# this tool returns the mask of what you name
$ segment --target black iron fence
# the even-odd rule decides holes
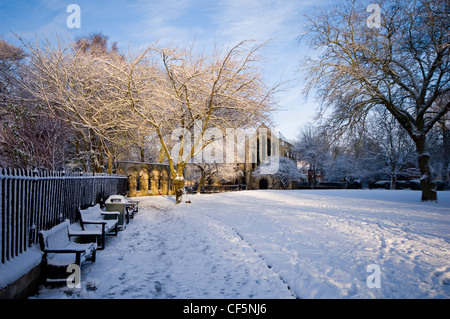
[[[125,195],[127,190],[127,180],[125,176],[85,173],[76,172],[72,173],[0,168],[0,240],[1,248],[0,262],[4,263],[26,251],[28,246],[37,242],[37,235],[39,231],[49,229],[65,219],[76,221],[78,207],[84,207],[94,203],[98,203],[113,194],[120,194]]]

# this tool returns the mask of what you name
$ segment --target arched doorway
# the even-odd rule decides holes
[[[263,178],[263,180],[262,178],[259,182],[259,189],[268,189],[268,182],[267,180]]]

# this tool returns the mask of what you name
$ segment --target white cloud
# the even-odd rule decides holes
[[[217,5],[214,15],[214,22],[217,26],[217,30],[220,35],[227,38],[239,40],[243,38],[260,40],[273,39],[289,39],[296,36],[298,26],[303,6],[302,2],[290,0],[291,1],[281,0],[274,1],[264,0],[260,1],[256,0],[236,1],[232,0],[221,0]]]
[[[155,41],[164,42],[173,42],[193,40],[197,34],[203,34],[203,29],[198,25],[183,23],[186,18],[194,14],[200,14],[193,9],[196,5],[195,1],[189,0],[169,0],[167,1],[134,1],[130,5],[132,12],[137,15],[135,20],[130,19],[130,23],[127,29],[130,33],[130,37],[135,41],[151,43]]]

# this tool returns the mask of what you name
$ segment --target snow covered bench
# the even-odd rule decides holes
[[[95,263],[97,244],[95,243],[86,243],[84,244],[72,242],[71,237],[76,236],[70,232],[70,220],[65,220],[65,221],[55,226],[49,230],[39,232],[40,247],[44,254],[46,265],[45,269],[46,273],[46,279],[48,283],[66,281],[68,275],[66,271],[67,266],[74,264],[81,266],[82,261],[89,260]],[[57,276],[61,271],[63,275]],[[58,271],[58,269],[63,267],[65,268]]]
[[[101,245],[99,249],[104,249],[105,245],[105,239],[107,235],[113,235],[117,236],[118,232],[118,220],[119,212],[105,211],[101,210],[100,205],[96,203],[96,205],[89,207],[86,209],[78,209],[79,215],[80,225],[83,231],[82,232],[84,236],[91,236],[96,237],[99,241]]]
[[[128,222],[130,217],[133,219],[135,214],[138,212],[138,207],[139,201],[131,200],[127,198],[126,197],[127,205],[126,203],[127,216]]]

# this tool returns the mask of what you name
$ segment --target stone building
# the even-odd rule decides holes
[[[253,190],[262,189],[281,189],[283,188],[279,178],[278,178],[273,174],[269,174],[257,177],[255,177],[253,173],[261,163],[261,158],[260,160],[261,153],[265,154],[269,159],[271,155],[284,157],[296,163],[296,158],[293,150],[294,146],[280,133],[282,132],[275,133],[265,125],[261,125],[256,132],[256,150],[257,156],[256,161],[251,159],[249,143],[246,146],[246,163],[243,165],[244,171],[245,184],[247,185],[247,189]],[[261,136],[267,139],[265,149],[260,149]],[[296,189],[296,182],[291,182],[285,187],[288,189]],[[278,148],[278,153],[273,151],[275,147]],[[260,129],[264,129],[266,133],[262,134]],[[273,140],[275,138],[278,140]]]
[[[243,174],[229,182],[234,185],[226,185],[216,180],[208,181],[214,183],[203,186],[213,186],[220,190],[220,185],[232,187],[238,185],[240,189],[247,189],[251,190],[260,189],[292,189],[296,188],[295,182],[290,182],[287,186],[281,184],[280,178],[273,174],[268,174],[257,177],[253,173],[265,159],[270,158],[274,155],[286,158],[296,163],[295,156],[293,150],[293,145],[280,133],[273,134],[271,130],[262,124],[256,131],[254,135],[246,139],[245,144],[245,161],[237,163]],[[122,175],[128,176],[129,187],[128,196],[133,197],[137,196],[160,195],[174,195],[173,179],[170,173],[170,168],[168,164],[149,163],[145,162],[121,161],[116,163],[116,173]],[[194,181],[185,180],[185,187],[194,187]],[[279,152],[272,152],[277,148]]]

